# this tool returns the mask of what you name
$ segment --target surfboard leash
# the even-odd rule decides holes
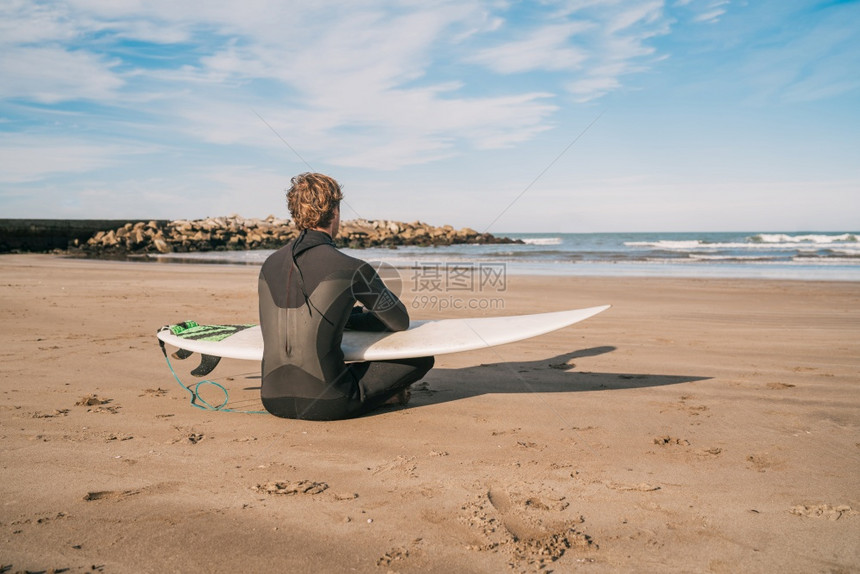
[[[229,412],[247,414],[269,414],[264,410],[244,410],[225,408],[229,401],[229,393],[225,387],[218,382],[206,379],[198,382],[192,387],[184,384],[180,379],[174,369],[166,351],[165,343],[159,339],[159,344],[168,366],[174,378],[181,388],[182,388],[191,395],[190,402],[191,406],[202,410],[224,412]],[[220,405],[214,406],[204,399],[199,392],[201,385],[212,385],[220,389],[224,394],[224,400]]]

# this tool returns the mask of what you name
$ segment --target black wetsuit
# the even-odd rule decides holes
[[[345,363],[341,343],[344,328],[363,330],[405,330],[410,321],[406,307],[385,286],[371,265],[338,251],[327,233],[308,229],[296,239],[270,256],[263,265],[259,279],[259,312],[264,344],[261,396],[265,410],[279,417],[315,420],[336,420],[360,415],[380,405],[423,376],[433,365],[433,356],[392,361]],[[370,311],[355,313],[354,306],[357,299]]]

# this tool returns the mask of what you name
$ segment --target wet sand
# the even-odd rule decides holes
[[[860,569],[860,283],[826,282],[508,276],[503,291],[446,293],[446,302],[494,307],[462,315],[518,314],[609,304],[614,308],[575,326],[531,340],[476,352],[442,356],[405,407],[391,407],[357,420],[323,423],[282,420],[268,415],[214,412],[194,408],[169,371],[153,334],[162,324],[191,318],[201,323],[256,321],[256,267],[83,261],[44,255],[0,255],[0,435],[2,439],[0,538],[0,571],[130,572],[343,571],[374,572],[741,572],[852,572]],[[257,365],[225,360],[209,377],[228,389],[231,409],[260,410]],[[417,318],[456,316],[457,311],[437,308],[407,280],[403,297]],[[173,362],[183,382],[194,383],[192,359]],[[210,384],[200,393],[216,405],[224,394]]]

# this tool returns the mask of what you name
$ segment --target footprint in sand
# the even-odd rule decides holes
[[[668,434],[664,436],[656,437],[653,439],[653,443],[660,446],[688,446],[691,444],[688,440],[669,436]]]
[[[311,496],[322,495],[329,500],[338,502],[355,500],[360,496],[356,493],[348,492],[333,492],[327,483],[308,480],[285,481],[272,481],[261,484],[257,484],[253,489],[263,494],[292,496],[299,495],[307,495]]]
[[[840,505],[834,506],[827,504],[819,505],[796,505],[789,510],[789,513],[800,516],[814,518],[822,518],[835,521],[847,516],[852,516],[860,514],[857,510],[852,509],[850,505]]]
[[[324,482],[318,482],[307,480],[299,480],[297,481],[275,481],[257,485],[256,490],[260,492],[268,494],[289,495],[305,494],[312,495],[320,494],[329,488],[328,484]]]
[[[748,463],[750,463],[751,468],[759,472],[765,472],[769,470],[781,470],[785,465],[783,461],[768,454],[764,453],[765,454],[759,454],[749,455],[746,459]]]
[[[414,456],[410,456],[398,455],[395,459],[390,462],[379,465],[375,468],[369,469],[373,475],[393,473],[405,475],[410,478],[418,478],[417,467]]]
[[[174,491],[179,483],[165,482],[137,489],[117,490],[91,491],[86,494],[83,498],[84,501],[120,501],[141,494],[151,494]]]
[[[661,486],[654,485],[647,483],[641,483],[633,485],[612,482],[603,483],[610,489],[625,492],[652,492],[661,490]]]
[[[793,388],[797,385],[787,383],[777,382],[770,382],[772,383],[767,383],[766,388],[774,390],[781,390],[791,388]]]
[[[36,419],[51,418],[63,416],[67,416],[71,409],[55,409],[53,413],[44,413],[40,411],[36,411],[30,414],[30,417]]]
[[[195,445],[202,441],[206,437],[203,433],[197,432],[192,429],[178,425],[174,425],[174,429],[180,433],[180,437],[169,440],[166,444],[175,444],[183,442],[187,442],[193,445]],[[167,416],[173,416],[172,414]]]
[[[572,519],[562,512],[570,506],[564,498],[554,494],[541,492],[524,495],[513,493],[502,487],[493,486],[461,508],[465,511],[460,520],[466,523],[480,542],[466,546],[470,550],[500,552],[506,555],[512,568],[527,566],[542,570],[570,550],[584,551],[597,548],[592,539],[577,528],[585,518]]]
[[[106,399],[98,397],[95,393],[84,397],[75,403],[76,406],[96,407],[94,408],[88,408],[86,412],[116,414],[121,407],[114,405],[105,406],[114,401],[111,399]]]
[[[423,539],[417,538],[411,543],[410,547],[397,547],[390,550],[377,560],[377,566],[390,566],[396,562],[403,562],[410,557],[418,557],[423,554],[419,547],[419,546]]]
[[[83,498],[84,501],[95,501],[106,500],[117,501],[125,499],[135,495],[140,494],[141,491],[137,490],[125,490],[123,491],[96,491],[88,492]]]
[[[101,405],[109,403],[113,399],[105,399],[99,398],[96,394],[92,394],[84,397],[79,400],[74,404],[77,406],[90,406]]]

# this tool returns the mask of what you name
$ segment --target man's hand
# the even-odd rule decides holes
[[[357,305],[352,308],[350,316],[345,326],[345,330],[370,331],[383,331],[387,330],[386,326],[370,311],[360,305]]]

